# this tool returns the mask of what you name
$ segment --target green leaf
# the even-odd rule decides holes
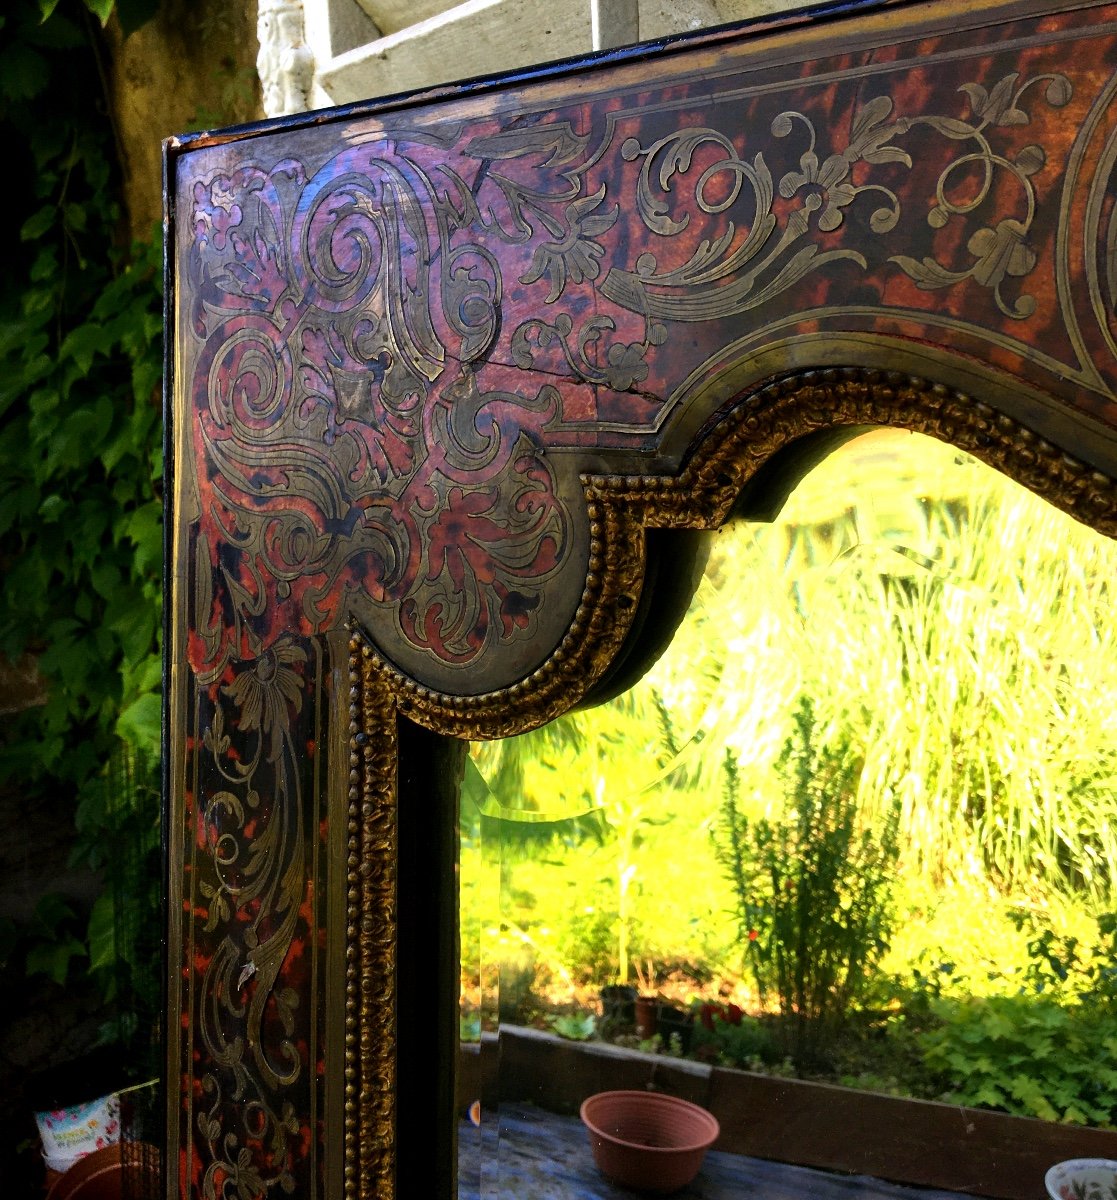
[[[585,1041],[593,1037],[596,1027],[596,1017],[591,1013],[583,1014],[566,1014],[550,1017],[549,1022],[557,1034],[561,1037],[573,1040]]]
[[[134,686],[137,691],[149,691],[159,693],[162,677],[162,663],[160,655],[156,653],[140,663],[135,670]]]
[[[63,341],[60,350],[60,356],[74,359],[83,374],[87,374],[97,353],[105,351],[103,329],[97,324],[83,324],[72,330]]]
[[[79,233],[86,230],[88,223],[87,212],[84,206],[70,203],[66,205],[63,211],[64,222],[71,233]]]
[[[115,563],[102,557],[93,567],[91,571],[91,578],[93,586],[99,595],[111,601],[124,586],[122,573]]]
[[[23,297],[24,312],[29,316],[46,311],[51,312],[54,307],[54,290],[59,276],[58,253],[54,245],[48,244],[42,247],[31,268],[29,279],[32,284],[48,284],[48,287],[29,290]]]
[[[83,789],[75,813],[75,824],[79,832],[97,830],[107,822],[107,808],[105,799],[104,788],[95,783]]]
[[[116,723],[116,730],[119,735],[136,744],[155,747],[159,745],[161,736],[161,700],[159,695],[147,694],[139,697],[123,710]]]
[[[103,971],[115,969],[116,963],[115,909],[112,894],[106,891],[100,895],[94,903],[90,916],[87,934],[89,965],[91,971]]]
[[[71,935],[55,942],[42,942],[32,945],[27,951],[25,971],[28,976],[36,974],[45,974],[57,984],[63,985],[66,981],[72,959],[85,957],[85,949],[77,938]]]
[[[61,928],[65,923],[75,919],[75,914],[71,906],[60,894],[52,892],[43,895],[37,903],[32,919],[32,930],[38,937],[57,938]]]
[[[86,8],[98,18],[103,26],[106,25],[113,12],[115,0],[84,0]]]
[[[67,511],[68,505],[62,497],[56,494],[52,494],[45,497],[39,507],[39,516],[45,522],[59,521]]]
[[[16,42],[0,50],[0,94],[11,100],[29,100],[39,95],[48,86],[50,75],[48,63],[42,55],[25,44]]]
[[[57,210],[52,204],[41,208],[23,223],[20,229],[20,240],[25,241],[34,241],[50,230],[59,216]]]
[[[125,533],[135,547],[134,567],[138,575],[157,574],[161,565],[163,553],[162,510],[158,502],[152,501],[137,508],[128,518],[125,523]]]
[[[967,1103],[973,1106],[981,1106],[999,1108],[1003,1106],[1005,1098],[1004,1091],[990,1083],[986,1083],[966,1093]]]

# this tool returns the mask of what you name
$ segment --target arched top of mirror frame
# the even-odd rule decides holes
[[[166,752],[170,806],[171,913],[168,1071],[186,1081],[167,1128],[182,1195],[199,1179],[235,1178],[242,1146],[253,1170],[301,1196],[393,1197],[397,972],[393,862],[398,713],[455,737],[495,737],[524,730],[623,685],[682,610],[696,532],[776,502],[815,455],[856,428],[887,424],[929,433],[973,453],[1103,532],[1117,536],[1117,5],[1070,3],[931,3],[841,7],[716,31],[506,78],[167,141],[168,442]]]
[[[1115,9],[1098,5],[940,3],[837,12],[824,21],[789,18],[545,72],[537,79],[496,81],[176,142],[168,148],[175,261],[175,423],[191,428],[179,441],[179,561],[208,594],[208,618],[184,632],[191,669],[207,675],[290,634],[316,634],[352,621],[364,630],[403,706],[432,727],[492,736],[537,722],[579,698],[623,644],[641,607],[640,526],[714,525],[765,458],[807,433],[847,424],[897,424],[956,441],[1094,525],[1111,528],[1117,467],[1117,278]]]

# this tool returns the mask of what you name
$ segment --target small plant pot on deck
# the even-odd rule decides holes
[[[604,1176],[623,1187],[660,1194],[676,1192],[695,1179],[707,1151],[720,1134],[719,1123],[706,1109],[671,1095],[633,1090],[620,1090],[592,1094],[582,1104],[579,1112],[588,1134],[595,1163]]]
[[[635,1026],[637,1035],[642,1039],[647,1040],[653,1037],[657,1031],[657,1016],[659,1004],[655,997],[647,996],[637,996],[634,1009],[635,1013]]]

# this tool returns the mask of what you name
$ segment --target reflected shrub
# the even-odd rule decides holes
[[[568,964],[572,975],[581,985],[609,978],[615,969],[616,964],[617,918],[603,904],[575,904],[566,911],[550,914],[555,931],[555,942],[564,963]]]
[[[539,968],[534,956],[528,949],[514,957],[501,960],[498,969],[498,1016],[502,1024],[528,1024],[542,1003],[535,990]]]
[[[724,802],[716,842],[717,853],[735,892],[740,943],[765,1008],[774,1000],[779,1016],[776,1028],[782,1050],[801,1072],[821,1065],[849,1012],[867,998],[890,940],[893,917],[892,893],[898,855],[898,809],[873,827],[860,820],[858,794],[862,762],[845,727],[824,728],[818,724],[811,699],[803,696],[794,714],[793,728],[777,764],[777,774],[787,791],[786,804],[771,816],[749,821],[739,804],[739,782],[733,758],[726,757]]]

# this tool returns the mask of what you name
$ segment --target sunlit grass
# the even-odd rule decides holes
[[[757,815],[784,804],[784,783],[774,769],[798,695],[808,694],[823,716],[851,730],[865,754],[859,801],[870,818],[898,796],[901,807],[901,898],[906,907],[885,968],[931,970],[947,962],[975,993],[1007,986],[1026,958],[1026,940],[1006,915],[1015,906],[1088,942],[1093,914],[1111,903],[1117,882],[1117,637],[1111,613],[1117,546],[949,447],[912,435],[880,434],[856,441],[810,473],[771,525],[738,525],[721,533],[687,620],[662,660],[621,700],[562,720],[535,734],[474,748],[474,761],[491,789],[483,798],[502,871],[501,914],[481,913],[464,860],[462,910],[533,951],[552,977],[582,983],[592,976],[657,976],[681,961],[732,985],[742,972],[729,892],[710,842],[720,800],[720,765],[728,749],[739,765],[743,805]]]

